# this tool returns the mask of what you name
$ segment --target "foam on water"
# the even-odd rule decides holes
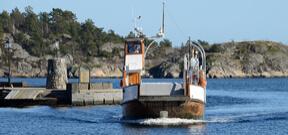
[[[216,123],[235,123],[246,121],[255,121],[264,120],[268,118],[274,117],[274,115],[283,117],[283,115],[287,116],[287,113],[282,114],[266,113],[249,113],[247,114],[242,114],[232,115],[226,116],[228,115],[218,116],[211,116],[207,118],[204,120],[186,119],[178,118],[150,118],[146,119],[128,120],[121,120],[121,123],[131,124],[140,125],[152,125],[150,126],[157,125],[192,125],[197,124]]]
[[[192,124],[203,123],[206,121],[200,120],[189,119],[173,118],[150,118],[148,119],[129,120],[123,120],[120,122],[131,124],[148,125],[183,125]]]
[[[191,124],[204,123],[204,121],[202,120],[185,119],[175,118],[157,118],[155,119],[147,119],[143,121],[140,121],[140,124],[147,125],[182,125]]]
[[[190,125],[197,124],[214,123],[220,123],[231,122],[232,120],[233,119],[225,118],[215,118],[207,120],[199,120],[191,119],[173,118],[150,118],[148,119],[129,120],[121,120],[122,123],[132,124],[143,125]]]

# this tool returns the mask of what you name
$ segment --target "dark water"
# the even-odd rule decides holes
[[[121,107],[117,105],[115,106],[102,106],[63,108],[54,108],[43,106],[32,107],[23,109],[11,108],[0,108],[0,134],[73,134],[134,134],[138,135],[155,134],[175,135],[180,134],[245,134],[260,135],[264,134],[271,135],[277,134],[281,135],[288,134],[288,78],[276,78],[274,79],[228,79],[208,80],[206,113],[205,120],[171,119],[150,119],[126,122],[121,121]],[[24,79],[28,84],[35,85],[45,85],[45,79]],[[115,84],[119,82],[118,80],[105,79],[104,81],[113,81]],[[157,81],[174,81],[162,79]],[[92,81],[100,81],[98,78]],[[19,78],[14,80],[24,80]],[[69,80],[73,82],[78,80]],[[118,87],[119,85],[114,86]]]

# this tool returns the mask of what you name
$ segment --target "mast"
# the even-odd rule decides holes
[[[152,46],[156,41],[156,39],[160,39],[164,37],[165,33],[164,34],[165,21],[164,23],[165,19],[164,21],[165,17],[165,2],[161,3],[163,4],[162,15],[162,23],[160,27],[160,31],[155,35],[157,36],[153,36],[149,39],[152,39],[152,41],[147,47],[145,50],[144,59],[145,59],[147,53],[149,48],[151,47],[149,46]]]
[[[189,55],[189,62],[190,64],[190,60],[192,56],[191,47],[191,39],[190,36],[188,41]]]
[[[166,25],[164,23],[165,19],[164,21],[165,17],[165,2],[163,2],[163,6],[162,17],[162,24],[161,33],[165,34],[164,33],[164,26]]]

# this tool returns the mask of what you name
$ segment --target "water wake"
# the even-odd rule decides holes
[[[204,123],[204,121],[202,120],[185,119],[178,118],[151,118],[149,119],[130,120],[122,120],[121,122],[130,124],[145,125],[187,125],[191,124]]]
[[[187,119],[173,118],[159,118],[155,119],[146,119],[142,121],[140,121],[140,124],[147,125],[183,125],[194,124],[198,124],[198,123],[200,124],[206,122],[202,120],[199,120]]]
[[[181,125],[189,125],[211,123],[218,123],[231,122],[231,120],[229,119],[225,119],[219,118],[219,119],[201,120],[190,119],[174,118],[150,118],[148,119],[130,120],[121,120],[122,123],[130,124],[141,125],[170,125],[174,126]]]

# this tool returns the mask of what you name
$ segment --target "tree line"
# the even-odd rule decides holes
[[[72,55],[76,63],[83,62],[88,62],[94,57],[110,57],[119,56],[120,52],[119,48],[113,48],[113,52],[107,52],[101,49],[104,44],[108,42],[117,43],[124,43],[125,37],[130,37],[135,35],[132,31],[126,36],[121,36],[116,33],[112,30],[104,31],[104,29],[96,26],[92,20],[88,19],[81,23],[77,19],[76,15],[72,12],[67,10],[63,10],[58,8],[54,8],[49,12],[45,12],[35,13],[32,7],[28,5],[22,13],[18,8],[14,8],[10,13],[6,11],[2,11],[0,14],[0,39],[2,39],[4,33],[11,34],[13,38],[15,43],[17,43],[31,55],[38,57],[42,57],[48,55],[58,55],[56,54],[64,55],[68,54]],[[166,48],[172,47],[172,42],[167,39],[163,39],[162,41],[156,44],[156,46],[160,47],[160,51],[165,51]],[[55,43],[59,43],[59,47],[56,51],[53,46]],[[145,38],[145,44],[149,44],[151,40]],[[5,41],[1,41],[2,44]]]
[[[94,57],[104,55],[100,48],[103,44],[107,42],[120,43],[124,42],[124,38],[116,33],[112,30],[105,31],[101,28],[95,26],[93,21],[89,19],[82,23],[78,22],[76,16],[73,12],[57,8],[53,8],[51,12],[41,12],[37,14],[33,11],[31,6],[26,7],[24,12],[20,12],[18,8],[13,9],[11,13],[4,11],[0,14],[0,37],[3,37],[3,33],[9,33],[13,36],[14,42],[19,44],[32,55],[40,57],[46,55],[55,55],[55,50],[49,46],[59,41],[60,46],[59,50],[61,54],[71,54],[75,56],[79,56]]]

